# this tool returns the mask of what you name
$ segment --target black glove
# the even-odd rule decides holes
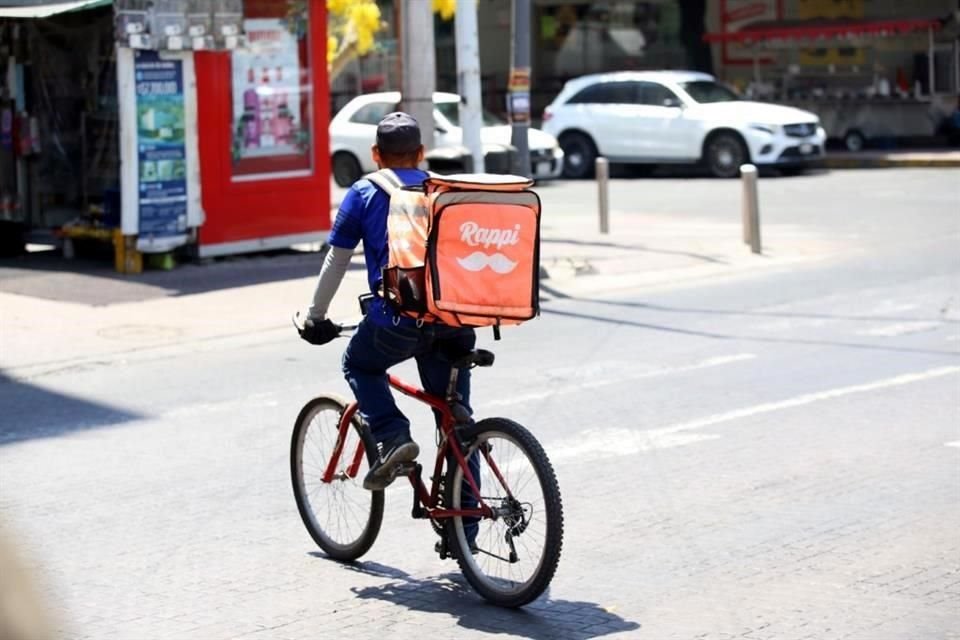
[[[307,318],[304,322],[303,328],[299,332],[302,339],[313,345],[321,345],[329,342],[338,337],[342,328],[328,319],[320,320],[315,320],[311,318]]]

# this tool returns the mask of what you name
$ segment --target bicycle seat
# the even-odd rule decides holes
[[[496,356],[491,352],[483,349],[477,349],[467,353],[452,361],[452,366],[459,369],[466,368],[470,368],[474,366],[483,367],[488,367],[493,365]]]

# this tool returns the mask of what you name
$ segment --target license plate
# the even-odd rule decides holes
[[[545,175],[550,173],[551,167],[549,162],[541,162],[536,164],[536,174],[541,175]]]
[[[805,143],[800,145],[799,149],[800,153],[805,155],[813,153],[814,149],[813,145],[809,143]]]

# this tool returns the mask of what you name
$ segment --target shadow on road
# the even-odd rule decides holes
[[[642,302],[635,302],[602,299],[568,295],[541,282],[541,290],[554,298],[594,304],[647,310],[657,312],[680,314],[757,317],[794,319],[835,320],[873,322],[883,321],[892,322],[942,322],[948,324],[960,324],[960,320],[946,316],[949,306],[945,306],[940,315],[919,317],[913,316],[856,315],[827,313],[791,312],[716,309],[697,307],[673,307]]]
[[[137,414],[58,393],[11,378],[0,372],[0,406],[4,407],[0,415],[0,446],[26,440],[54,437],[68,433],[115,425],[142,418]]]
[[[550,640],[564,638],[588,640],[610,634],[638,630],[642,625],[623,618],[592,602],[552,599],[548,593],[522,609],[506,609],[489,604],[472,589],[458,572],[451,572],[424,579],[415,578],[398,569],[371,561],[339,565],[348,570],[389,579],[386,584],[352,589],[358,598],[385,601],[419,612],[440,614],[445,618],[453,616],[460,627],[493,634],[511,634],[534,640]]]
[[[540,311],[544,315],[551,315],[633,327],[650,330],[722,340],[738,340],[772,344],[782,344],[828,346],[856,349],[897,353],[910,353],[932,355],[944,355],[957,356],[956,352],[948,349],[943,350],[900,347],[883,344],[858,343],[833,340],[824,340],[797,338],[775,338],[767,336],[755,336],[731,333],[722,333],[689,329],[666,325],[634,321],[618,317],[558,310],[542,306]],[[573,298],[558,292],[558,298],[591,302],[600,302],[581,298]],[[548,293],[553,293],[541,287]]]
[[[547,238],[541,237],[541,244],[562,244],[588,247],[622,249],[636,252],[640,254],[649,254],[670,255],[688,257],[699,261],[717,264],[726,264],[730,261],[703,254],[677,250],[655,249],[641,245],[620,243],[605,241],[597,241],[567,238]],[[547,258],[540,257],[546,262]]]

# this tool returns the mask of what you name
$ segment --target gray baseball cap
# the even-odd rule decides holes
[[[377,126],[376,141],[377,146],[382,153],[397,154],[409,153],[417,150],[421,145],[421,135],[419,126],[416,120],[408,114],[403,112],[394,112],[385,116]]]

